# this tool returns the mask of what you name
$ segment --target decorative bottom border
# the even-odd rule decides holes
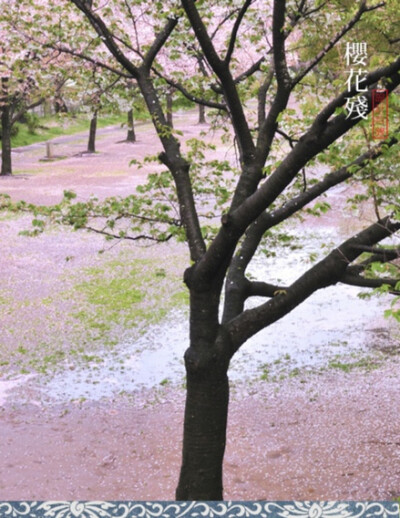
[[[284,501],[280,502],[258,501],[247,502],[241,501],[212,502],[194,501],[190,502],[158,501],[147,502],[137,501],[76,501],[72,502],[64,501],[10,501],[0,503],[0,518],[19,518],[23,517],[36,518],[151,518],[209,517],[211,518],[232,517],[292,518],[372,518],[377,517],[388,518],[392,517],[400,518],[399,502],[342,502]]]

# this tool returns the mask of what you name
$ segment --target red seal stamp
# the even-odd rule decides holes
[[[389,130],[388,111],[388,89],[372,89],[372,138],[375,139],[380,140],[384,139],[388,137]]]

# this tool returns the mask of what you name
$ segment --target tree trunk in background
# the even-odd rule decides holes
[[[95,153],[95,142],[96,138],[97,122],[97,111],[95,111],[90,122],[90,131],[89,136],[88,147],[87,151],[90,153]]]
[[[132,143],[136,142],[135,128],[134,127],[133,109],[129,109],[127,116],[127,127],[128,125],[127,139],[126,137],[127,142],[132,142]]]
[[[4,105],[2,109],[1,121],[2,131],[2,152],[1,175],[3,176],[12,174],[11,144],[11,126],[10,109],[9,105]]]
[[[200,124],[204,124],[206,123],[205,114],[205,106],[200,104],[198,105],[199,109],[199,116],[198,123]]]
[[[68,113],[68,108],[65,102],[61,97],[57,97],[54,102],[54,106],[55,112],[56,114],[61,113]]]
[[[166,96],[166,110],[167,122],[170,127],[173,127],[173,90],[169,89]]]
[[[8,78],[2,78],[1,85],[1,96],[2,100],[1,113],[2,144],[2,155],[0,176],[12,175],[11,143],[11,129],[12,125],[11,118],[11,112],[10,105],[7,99],[8,97]]]

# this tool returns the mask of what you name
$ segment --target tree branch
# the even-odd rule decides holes
[[[241,164],[246,164],[250,159],[252,160],[255,150],[254,143],[251,134],[238,93],[227,63],[221,60],[216,51],[193,0],[182,0],[182,5],[186,13],[207,61],[221,82],[226,100],[232,120],[236,137],[239,147]]]
[[[278,84],[278,88],[286,91],[291,89],[291,81],[287,67],[285,47],[285,37],[284,30],[286,6],[286,0],[274,0],[272,33],[273,37],[273,49],[274,65]]]
[[[170,86],[177,89],[179,91],[189,100],[198,104],[209,107],[214,109],[221,110],[226,112],[227,108],[225,104],[207,100],[194,95],[187,90],[183,85],[172,80],[164,75],[153,67],[152,70],[155,74],[166,82]]]
[[[196,210],[189,173],[189,165],[180,152],[180,146],[167,123],[165,115],[150,76],[150,68],[152,60],[162,45],[175,23],[171,20],[160,34],[152,46],[147,57],[147,63],[138,68],[123,54],[100,17],[93,13],[87,3],[83,0],[70,0],[84,13],[95,30],[114,57],[137,82],[153,121],[154,126],[165,151],[160,155],[160,159],[167,165],[175,181],[179,203],[180,215],[186,233],[192,260],[197,261],[202,257],[205,251],[205,245]]]
[[[245,221],[249,223],[260,215],[283,191],[310,159],[316,156],[322,151],[357,124],[359,120],[346,118],[344,114],[339,115],[321,127],[321,114],[328,115],[324,109],[320,113],[310,129],[299,141],[278,167],[273,174],[269,176],[256,192],[247,199],[243,203],[231,216],[231,227],[237,223],[239,229],[246,225]],[[369,74],[369,80],[375,82],[379,79],[387,79],[387,88],[390,93],[400,84],[400,58],[389,66],[377,70]],[[368,106],[368,114],[372,109],[371,101]]]
[[[236,85],[243,81],[249,77],[250,77],[256,72],[260,69],[261,64],[265,61],[265,57],[264,56],[260,58],[255,62],[246,70],[238,76],[237,77],[233,79],[234,84]],[[210,86],[212,87],[211,88],[214,92],[218,94],[222,94],[223,92],[223,88],[218,85],[214,84]]]
[[[82,59],[96,66],[107,70],[117,75],[128,79],[132,79],[132,75],[128,74],[109,65],[103,62],[86,55],[86,54],[76,51],[62,45],[47,44],[46,47],[57,51],[63,53]]]
[[[276,130],[278,126],[277,122],[279,114],[286,108],[293,85],[289,73],[286,60],[285,41],[288,35],[284,32],[286,0],[274,0],[273,23],[272,29],[273,41],[273,56],[274,70],[277,81],[277,90],[268,114],[265,120],[261,121],[261,116],[265,112],[259,108],[259,130],[257,142],[256,153],[260,162],[264,164],[269,154]]]
[[[285,292],[287,289],[287,287],[275,285],[263,282],[257,281],[251,281],[249,285],[248,289],[246,293],[246,298],[253,296],[267,297],[271,298],[275,296],[280,292]]]
[[[367,151],[347,166],[328,174],[320,181],[305,192],[293,197],[281,207],[271,212],[264,212],[248,229],[238,251],[232,261],[229,269],[226,286],[223,322],[228,321],[235,317],[242,311],[247,292],[236,288],[242,285],[246,270],[259,245],[262,238],[268,230],[284,221],[333,187],[343,182],[352,176],[351,169],[355,164],[361,168],[367,165],[369,161],[379,157],[382,153],[383,145],[390,147],[399,141],[393,137]]]
[[[149,70],[152,66],[154,60],[161,49],[176,26],[178,22],[178,18],[174,17],[169,19],[163,29],[156,37],[150,48],[144,57],[143,62],[143,66]]]
[[[374,289],[379,288],[385,285],[391,286],[393,289],[389,292],[394,295],[400,295],[400,291],[394,289],[400,281],[400,279],[371,279],[367,278],[357,275],[346,273],[340,278],[339,282],[344,284],[361,287]]]
[[[366,5],[366,0],[362,0],[361,4],[359,9],[355,15],[325,46],[317,55],[305,69],[301,72],[293,79],[293,83],[296,84],[300,82],[323,58],[336,44],[346,33],[350,31],[353,26],[359,21],[364,12],[369,10]]]
[[[225,58],[224,63],[229,64],[233,54],[236,42],[238,32],[243,19],[248,9],[254,0],[246,0],[243,5],[234,24]]]
[[[114,39],[101,18],[93,12],[88,4],[85,0],[68,0],[71,2],[80,10],[83,12],[103,42],[107,47],[112,55],[115,57],[119,64],[123,66],[134,78],[138,79],[138,70],[128,58],[123,53],[114,40]]]
[[[400,258],[400,248],[395,249],[389,248],[382,248],[372,247],[361,245],[356,245],[355,247],[363,252],[365,252],[373,254],[374,261],[369,261],[368,264],[372,262],[389,262]]]
[[[248,339],[262,329],[286,315],[317,290],[339,283],[345,274],[348,267],[362,252],[355,249],[353,245],[373,245],[384,239],[400,229],[400,222],[393,223],[388,218],[384,218],[346,241],[306,272],[282,293],[277,295],[267,302],[255,308],[247,310],[226,324],[225,327],[230,336],[232,345],[231,355]]]
[[[247,197],[243,203],[235,210],[230,212],[228,217],[210,246],[206,254],[196,269],[200,277],[210,270],[217,270],[222,261],[226,261],[228,254],[233,254],[237,242],[248,226],[254,221],[271,205],[290,183],[309,160],[313,158],[357,124],[359,120],[346,118],[342,113],[324,125],[321,121],[329,114],[323,109],[307,132],[299,141],[277,168],[253,194]],[[390,65],[371,72],[368,76],[370,81],[376,81],[383,78],[387,81],[387,88],[390,93],[400,84],[400,57],[394,62]],[[372,111],[372,102],[368,103],[368,112]],[[339,102],[337,97],[330,105],[329,111],[333,104]],[[342,93],[338,98],[342,98]]]
[[[257,98],[257,113],[259,133],[260,135],[261,129],[264,125],[266,114],[265,110],[267,94],[270,88],[273,81],[274,75],[274,70],[272,65],[268,73],[268,74],[261,85],[258,91]],[[266,130],[264,127],[264,134]]]
[[[41,105],[45,102],[46,98],[41,98],[36,101],[26,106],[15,114],[13,116],[11,120],[12,125],[17,122],[23,117],[25,113],[32,109]]]
[[[88,231],[106,236],[106,237],[110,237],[114,239],[123,239],[135,241],[142,240],[148,240],[156,242],[165,242],[169,240],[173,237],[173,234],[169,234],[164,238],[156,238],[156,237],[144,234],[140,234],[136,236],[123,235],[117,234],[104,230],[97,229],[93,227],[89,226],[82,226],[81,228]]]

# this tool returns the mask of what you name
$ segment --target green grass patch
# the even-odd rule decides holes
[[[84,271],[89,279],[75,285],[74,291],[81,293],[84,298],[84,309],[80,301],[79,311],[72,313],[73,317],[79,320],[89,328],[98,330],[102,332],[109,331],[114,323],[126,327],[135,327],[141,323],[154,323],[164,316],[169,308],[173,305],[185,303],[187,299],[181,292],[173,293],[169,300],[164,297],[167,285],[171,285],[166,271],[161,276],[156,266],[158,261],[138,260],[128,262],[117,260],[112,260],[100,267],[89,268]]]
[[[180,254],[169,255],[161,262],[159,258],[143,259],[142,251],[128,247],[121,250],[114,259],[107,258],[106,254],[99,255],[94,265],[88,268],[69,268],[42,297],[27,296],[21,300],[12,292],[0,289],[0,306],[7,319],[3,324],[0,346],[0,363],[4,369],[49,374],[63,368],[71,368],[86,362],[95,365],[100,362],[104,352],[114,355],[116,346],[128,340],[135,340],[152,325],[160,322],[172,309],[187,307],[188,297],[180,276],[182,264],[186,259]],[[54,290],[55,286],[59,286],[59,291]]]
[[[174,308],[187,306],[189,296],[183,288],[180,280],[167,268],[160,270],[158,259],[133,259],[126,257],[126,260],[116,259],[103,263],[99,266],[91,267],[81,271],[79,275],[85,277],[84,281],[78,282],[66,296],[75,299],[75,310],[70,312],[68,327],[75,329],[78,334],[81,329],[85,342],[92,345],[98,342],[109,349],[117,345],[124,333],[142,333],[152,324],[156,324]]]
[[[341,361],[336,360],[332,360],[328,362],[328,367],[340,370],[346,373],[348,373],[356,369],[364,369],[368,371],[374,370],[380,367],[380,363],[376,358],[369,356],[358,360],[354,362],[350,362],[346,363]]]
[[[119,312],[129,309],[135,304],[142,301],[144,296],[143,292],[133,287],[133,283],[136,279],[136,275],[132,275],[128,278],[104,279],[100,282],[87,281],[77,286],[77,289],[86,292],[88,302],[95,305],[100,305],[106,307],[108,311],[112,311],[112,313]]]
[[[21,147],[49,140],[61,136],[71,135],[76,133],[89,131],[90,123],[90,118],[86,115],[80,115],[75,117],[57,116],[40,118],[38,122],[40,126],[33,131],[25,124],[18,124],[18,133],[11,138],[12,148]],[[98,117],[97,127],[100,128],[125,123],[127,117],[123,114],[118,114],[114,115],[107,115]]]

